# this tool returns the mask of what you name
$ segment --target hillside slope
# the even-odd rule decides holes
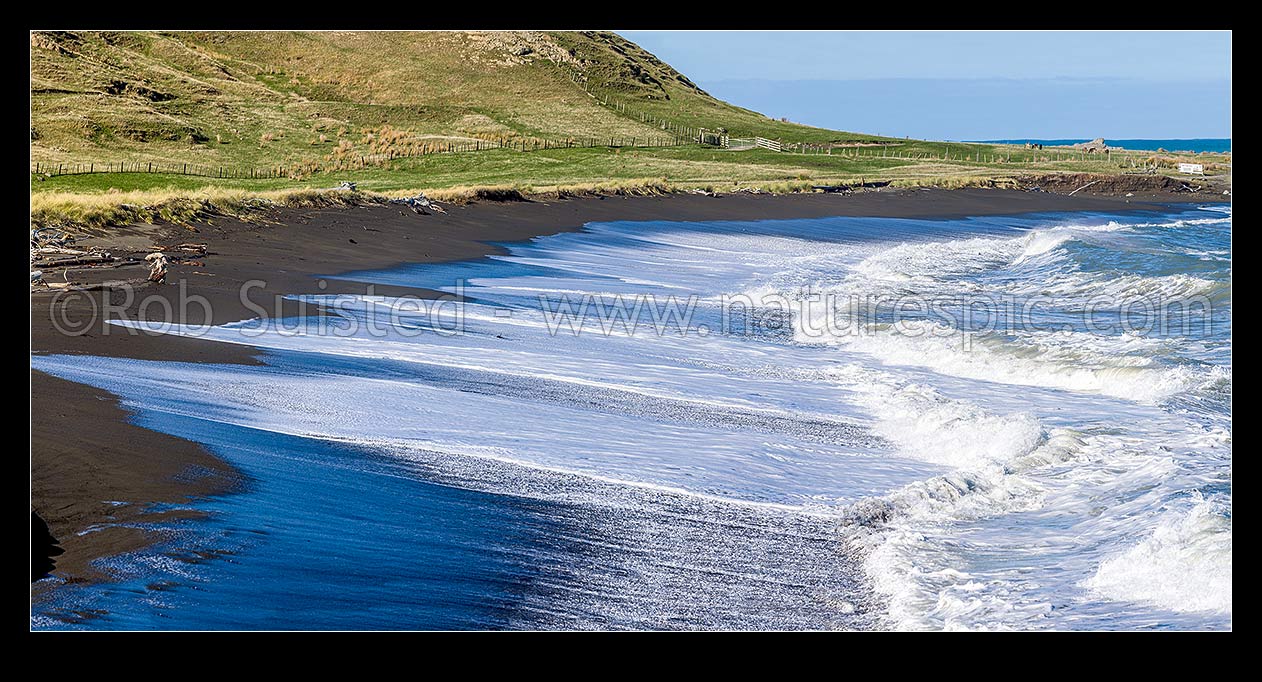
[[[631,41],[611,32],[556,32],[551,37],[571,55],[581,73],[581,80],[593,86],[594,91],[626,103],[634,109],[693,128],[725,128],[735,137],[760,136],[794,142],[854,142],[885,139],[869,135],[829,130],[773,120],[759,113],[735,106],[711,96],[686,77],[652,54]]]
[[[159,161],[210,164],[285,165],[345,153],[409,153],[428,143],[479,140],[501,143],[524,139],[645,138],[664,135],[662,127],[642,122],[640,111],[695,127],[726,127],[733,132],[814,141],[863,137],[772,121],[756,113],[716,100],[656,57],[611,32],[205,32],[183,33],[39,32],[31,34],[32,161],[49,162]]]

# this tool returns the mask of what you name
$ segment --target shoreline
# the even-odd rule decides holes
[[[136,299],[156,296],[172,305],[176,322],[222,324],[257,316],[238,293],[245,283],[261,279],[266,285],[250,292],[249,300],[276,315],[294,315],[303,310],[297,302],[271,300],[289,294],[363,294],[367,285],[357,281],[320,278],[346,272],[390,268],[405,264],[462,261],[504,252],[497,244],[582,229],[589,222],[663,220],[683,221],[788,219],[839,216],[933,218],[1066,211],[1138,211],[1159,209],[1188,196],[1122,198],[980,189],[964,190],[906,190],[843,194],[613,197],[609,196],[525,202],[484,202],[448,207],[445,214],[418,215],[400,206],[282,210],[266,225],[225,218],[193,225],[132,225],[111,229],[110,236],[81,239],[79,244],[142,252],[157,244],[192,242],[208,244],[204,264],[173,263],[166,284],[138,289]],[[91,562],[146,546],[153,534],[124,525],[162,521],[163,515],[147,509],[157,503],[177,503],[230,493],[244,481],[243,475],[196,443],[134,425],[131,413],[111,394],[31,370],[31,504],[63,548],[52,573],[69,582],[108,580]],[[98,323],[71,337],[60,332],[52,320],[88,320],[111,304],[119,314],[136,319],[138,304],[109,291],[77,292],[73,297],[46,290],[31,292],[31,354],[84,354],[183,362],[258,364],[258,352],[250,347],[168,335],[150,335]],[[213,311],[208,320],[197,307],[180,311],[180,295],[203,296]],[[433,296],[428,290],[374,285],[374,294]],[[75,271],[75,282],[118,278],[102,271]],[[53,584],[43,580],[32,585],[35,597]]]

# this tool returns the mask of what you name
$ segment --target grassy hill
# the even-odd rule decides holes
[[[713,98],[692,81],[640,47],[611,32],[35,32],[31,34],[31,165],[32,215],[39,222],[58,221],[66,206],[152,203],[161,197],[317,189],[351,179],[367,190],[398,193],[509,185],[527,189],[640,185],[726,189],[747,185],[790,191],[818,184],[875,180],[938,184],[968,184],[1030,171],[1119,172],[1145,163],[1168,169],[1176,160],[1147,154],[1088,156],[1074,152],[883,138],[781,122]],[[699,128],[726,130],[732,137],[763,136],[797,146],[798,153],[723,149],[694,143]],[[74,166],[94,173],[60,175],[55,169]],[[1211,160],[1229,171],[1229,156]]]
[[[31,34],[32,160],[43,162],[177,161],[182,163],[275,165],[323,159],[337,152],[410,154],[425,144],[476,141],[500,143],[524,139],[635,138],[642,141],[666,135],[661,128],[597,102],[588,89],[622,104],[694,127],[726,127],[734,133],[820,141],[864,136],[784,124],[716,100],[650,54],[611,33],[468,32],[285,32],[153,33],[64,32]]]

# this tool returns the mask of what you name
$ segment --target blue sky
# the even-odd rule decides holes
[[[776,117],[845,130],[941,139],[977,139],[1023,137],[1230,137],[1231,32],[1110,31],[1094,32],[843,32],[621,31],[623,35],[661,57],[715,95]]]

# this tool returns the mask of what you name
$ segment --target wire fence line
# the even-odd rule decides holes
[[[495,140],[446,141],[422,144],[412,150],[370,154],[334,154],[329,158],[269,166],[194,163],[163,161],[79,162],[34,162],[30,172],[48,177],[105,173],[138,173],[169,174],[232,179],[258,179],[287,178],[303,174],[386,166],[396,160],[440,154],[451,154],[500,149],[522,152],[574,148],[606,148],[679,146],[696,142],[672,133],[646,136],[591,136],[559,138],[503,138]]]
[[[897,144],[867,146],[791,144],[759,137],[747,139],[729,138],[702,131],[697,140],[678,136],[545,139],[528,138],[515,140],[505,140],[434,143],[415,150],[372,154],[348,154],[331,158],[272,166],[234,165],[154,161],[88,162],[36,162],[31,165],[31,173],[48,177],[77,175],[130,173],[179,175],[225,179],[292,179],[316,173],[387,167],[393,161],[437,154],[453,154],[496,149],[505,149],[522,152],[569,148],[592,148],[665,147],[689,144],[702,144],[738,148],[759,148],[782,153],[835,155],[849,158],[878,157],[903,160],[934,160],[988,163],[1036,163],[1097,160],[1101,162],[1120,161],[1119,165],[1135,168],[1149,165],[1136,163],[1142,154],[1088,156],[1084,153],[1049,151],[1026,153],[1014,148],[969,149],[966,145],[962,153],[953,153],[949,147],[941,151],[899,150]]]
[[[685,125],[669,119],[664,118],[646,110],[635,107],[622,100],[615,94],[607,90],[596,87],[582,71],[572,66],[566,66],[562,68],[567,71],[572,81],[580,87],[599,104],[615,111],[624,116],[637,119],[642,123],[656,127],[686,140],[690,143],[702,141],[703,128]]]

